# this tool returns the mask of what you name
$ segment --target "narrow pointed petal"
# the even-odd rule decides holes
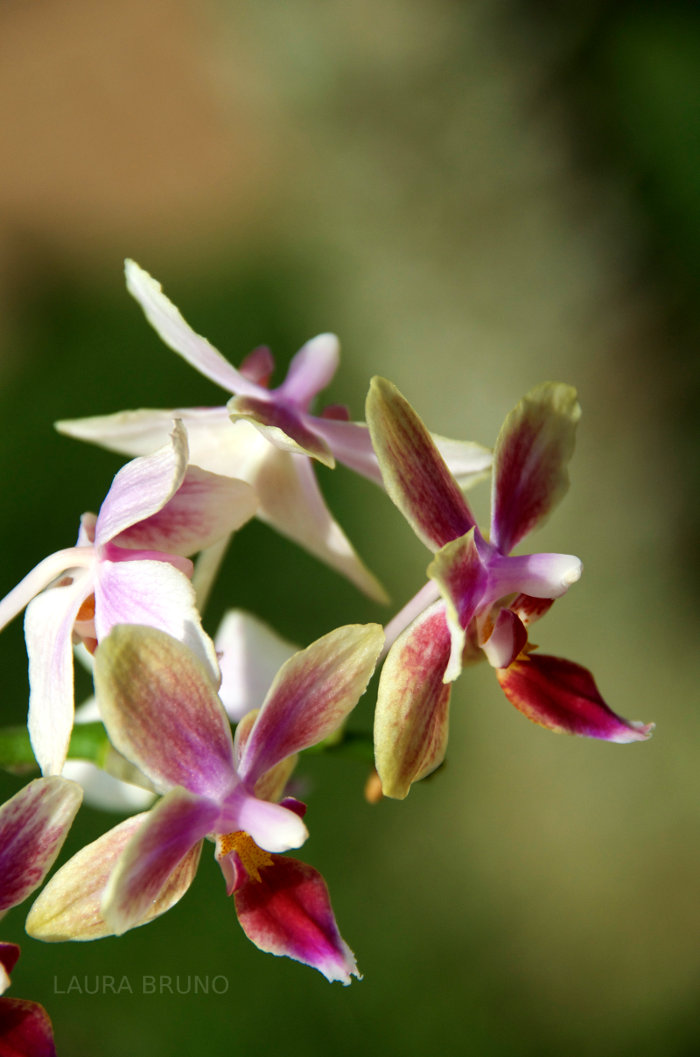
[[[28,727],[33,750],[43,774],[60,774],[66,757],[73,723],[74,703],[74,681],[72,631],[78,611],[91,590],[91,577],[83,573],[74,583],[47,589],[30,602],[26,610],[24,626],[29,666],[30,697],[29,702]]]
[[[614,713],[603,700],[590,672],[581,666],[567,660],[537,653],[521,655],[509,668],[497,670],[496,674],[508,700],[532,721],[555,732],[587,736],[622,743],[645,740],[650,736],[654,725],[626,720]]]
[[[190,448],[190,458],[196,465],[203,466],[202,460],[193,454],[191,432],[203,429],[209,431],[222,421],[229,423],[225,407],[217,408],[175,409],[143,409],[118,412],[111,414],[56,421],[53,427],[60,433],[71,438],[96,444],[108,450],[131,456],[142,456],[151,454],[168,443],[175,420],[182,420],[187,431]]]
[[[323,417],[313,418],[314,429],[323,439],[337,461],[383,488],[383,480],[377,457],[373,447],[368,427],[363,423],[347,421],[340,419],[325,417],[325,412]]]
[[[366,406],[366,417],[387,493],[407,519],[418,536],[432,551],[465,534],[476,524],[459,488],[440,455],[429,433],[414,410],[393,385],[384,379],[375,377],[371,383]]]
[[[412,783],[429,774],[442,763],[446,752],[451,684],[442,681],[450,655],[451,637],[446,618],[444,602],[440,601],[429,608],[399,637],[387,656],[380,678],[374,724],[375,762],[385,796],[400,799],[406,798]]]
[[[324,439],[308,425],[309,417],[282,403],[276,403],[272,400],[246,396],[233,397],[228,404],[228,409],[233,422],[240,420],[248,421],[259,430],[268,441],[280,450],[311,457],[330,468],[334,467],[335,461]]]
[[[74,855],[51,879],[32,906],[26,922],[26,932],[34,938],[50,942],[71,940],[88,941],[112,935],[114,931],[104,918],[101,905],[106,886],[129,842],[137,833],[150,814],[143,813],[128,818]],[[195,876],[201,851],[201,842],[197,842],[176,866],[138,924],[144,924],[170,909],[186,892]]]
[[[209,673],[193,652],[161,630],[122,624],[101,642],[95,654],[95,687],[102,715],[111,741],[120,752],[139,767],[158,790],[164,790],[179,785],[204,796],[219,797],[229,790],[233,777],[233,748],[229,724]]]
[[[288,537],[347,578],[360,590],[376,601],[386,603],[388,598],[380,583],[363,564],[340,527],[327,509],[314,474],[313,466],[307,458],[291,455],[267,445],[267,453],[250,479],[260,498],[258,517],[283,535]]]
[[[305,410],[316,395],[328,386],[338,368],[340,357],[340,345],[336,335],[329,333],[323,333],[305,343],[292,359],[284,382],[277,390],[279,396]]]
[[[51,1021],[45,1009],[38,1003],[27,1000],[11,998],[3,998],[0,1002],[0,1051],[4,1057],[56,1057],[56,1052]]]
[[[127,260],[124,265],[128,290],[139,303],[149,322],[160,336],[161,340],[207,378],[229,391],[254,394],[259,392],[259,387],[237,371],[206,339],[196,334],[186,322],[178,310],[163,293],[161,285],[133,261]]]
[[[283,759],[323,740],[340,726],[364,692],[373,672],[384,642],[383,631],[378,624],[342,626],[288,659],[277,674],[245,745],[239,767],[239,773],[244,782],[253,783]]]
[[[262,870],[259,881],[245,880],[234,894],[236,910],[240,924],[248,938],[261,950],[279,956],[286,956],[317,969],[330,981],[340,981],[347,986],[353,976],[360,978],[354,955],[339,933],[325,882],[321,875],[311,867],[294,859],[273,856],[273,865]]]
[[[505,555],[529,532],[546,518],[568,489],[569,481],[567,466],[574,449],[576,428],[581,412],[575,389],[564,383],[542,383],[530,391],[508,415],[499,434],[494,453],[491,531],[491,540]]]
[[[62,772],[64,776],[78,783],[83,789],[85,804],[100,810],[123,814],[144,810],[150,806],[155,798],[155,791],[119,778],[87,760],[70,759],[66,761]],[[137,769],[124,760],[124,767],[130,767],[137,774]]]
[[[86,547],[75,547],[59,551],[45,558],[12,589],[0,602],[0,630],[24,609],[32,599],[63,574],[87,567],[93,563],[93,551]]]
[[[172,874],[199,847],[204,836],[211,831],[218,813],[218,805],[178,787],[166,794],[148,814],[126,846],[109,878],[102,900],[102,915],[114,934],[119,935],[144,921],[154,901],[160,897]]]
[[[447,621],[451,636],[451,651],[449,663],[444,674],[444,682],[453,682],[462,671],[462,656],[466,639],[466,629],[477,612],[488,584],[488,573],[482,562],[475,540],[475,530],[471,529],[465,536],[444,545],[436,554],[427,571],[429,577],[437,583],[445,601]]]
[[[211,678],[218,678],[218,666],[213,644],[202,628],[193,587],[188,578],[167,562],[143,559],[131,561],[101,561],[95,593],[95,626],[99,642],[118,624],[138,624],[160,629],[177,639],[196,654],[209,670]]]
[[[127,529],[161,510],[174,495],[184,480],[188,459],[188,443],[185,429],[181,422],[176,420],[168,443],[153,453],[133,460],[125,465],[116,475],[100,510],[95,527],[95,543],[100,546],[105,544]]]
[[[160,510],[119,534],[114,541],[118,547],[162,551],[168,554],[191,555],[204,549],[240,527],[254,516],[258,503],[254,489],[246,482],[211,473],[190,465],[178,490]]]
[[[219,696],[230,719],[237,722],[253,709],[260,706],[268,691],[279,668],[298,648],[282,638],[258,618],[242,610],[229,610],[225,615],[214,640],[219,658],[221,677]]]
[[[39,886],[55,861],[82,800],[82,791],[77,784],[60,776],[35,779],[0,807],[0,913],[20,903]]]
[[[490,636],[482,643],[482,648],[490,665],[497,669],[509,667],[525,647],[527,643],[527,632],[525,626],[516,614],[509,609],[502,609],[499,614]]]

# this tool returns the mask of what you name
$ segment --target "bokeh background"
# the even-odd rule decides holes
[[[141,930],[96,944],[47,946],[24,937],[22,907],[3,920],[3,938],[24,942],[12,992],[46,1004],[64,1057],[192,1054],[381,1055],[691,1055],[698,1051],[699,944],[697,570],[698,267],[700,258],[700,16],[694,4],[663,2],[550,4],[513,0],[299,0],[242,2],[5,0],[0,9],[0,481],[1,594],[43,556],[74,541],[80,512],[98,507],[121,460],[53,434],[53,420],[133,407],[220,404],[222,395],[160,344],[123,288],[121,260],[131,255],[156,276],[189,321],[234,361],[265,341],[283,365],[304,340],[321,330],[336,330],[343,342],[343,365],[328,395],[361,415],[369,376],[379,372],[395,381],[435,431],[492,445],[505,412],[534,384],[552,377],[578,386],[584,410],[569,496],[528,547],[577,553],[586,565],[583,579],[536,630],[542,648],[588,665],[616,711],[658,725],[652,742],[620,747],[553,735],[530,724],[507,704],[486,665],[464,674],[455,690],[448,766],[400,803],[365,804],[363,763],[318,757],[305,761],[311,837],[302,855],[326,874],[342,931],[366,976],[347,990],[296,964],[256,952],[241,933],[215,863],[205,852],[196,883],[175,910]],[[301,645],[343,622],[389,619],[390,614],[257,522],[236,538],[206,617],[212,632],[227,605],[248,607]],[[331,508],[399,607],[423,581],[427,554],[381,492],[342,469],[319,474]],[[22,723],[28,691],[20,620],[0,635],[3,719]],[[225,977],[226,994],[142,995],[142,975]],[[64,858],[117,821],[85,807],[65,847]],[[87,991],[104,975],[126,976],[134,993],[67,994],[72,976]],[[358,729],[371,723],[372,690],[356,711]],[[3,799],[24,779],[2,776]],[[488,486],[481,485],[474,506],[488,510]]]

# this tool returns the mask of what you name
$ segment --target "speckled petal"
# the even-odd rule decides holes
[[[622,743],[647,740],[655,725],[626,720],[614,713],[603,700],[591,674],[587,669],[570,661],[548,655],[531,653],[522,655],[507,668],[497,670],[496,674],[508,700],[532,721],[555,732],[587,736]]]
[[[372,381],[367,399],[366,416],[387,493],[409,522],[418,536],[430,549],[435,550],[452,540],[464,535],[476,524],[459,488],[438,451],[429,433],[414,410],[393,385],[384,379],[375,377]]]
[[[296,860],[272,855],[272,865],[261,869],[259,882],[244,879],[233,895],[239,921],[247,937],[261,950],[279,956],[286,956],[317,969],[330,981],[340,981],[347,986],[353,976],[360,978],[354,955],[340,935],[333,912],[326,884],[322,876],[310,866]],[[244,872],[240,871],[239,877],[245,878]]]
[[[39,886],[55,861],[82,800],[82,790],[77,784],[59,776],[53,776],[32,781],[0,807],[0,914],[21,902]]]
[[[491,540],[505,555],[530,531],[544,520],[566,492],[569,482],[567,466],[574,449],[576,427],[581,413],[575,389],[565,384],[548,382],[533,388],[508,415],[501,429],[494,452],[491,533]]]
[[[443,762],[447,745],[451,684],[443,681],[450,654],[451,637],[446,618],[444,602],[439,601],[427,609],[398,638],[387,656],[380,678],[374,724],[375,762],[385,796],[402,799],[409,793],[411,783],[427,775]]]
[[[384,642],[383,632],[379,624],[341,626],[288,659],[277,674],[243,749],[239,769],[241,779],[253,786],[261,776],[283,759],[323,740],[339,727],[364,692],[373,672]]]
[[[116,628],[99,646],[95,655],[95,685],[101,712],[111,740],[117,749],[140,768],[160,792],[178,785],[205,796],[218,797],[227,792],[235,782],[232,741],[229,724],[209,673],[191,650],[159,629],[123,625]]]

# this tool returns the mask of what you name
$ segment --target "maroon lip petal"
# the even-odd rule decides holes
[[[22,999],[2,998],[0,1002],[0,1054],[4,1057],[56,1057],[56,1052],[51,1021],[45,1009],[37,1003]]]
[[[649,737],[654,725],[628,721],[612,711],[603,699],[590,672],[583,667],[570,661],[549,655],[531,653],[518,658],[509,668],[498,669],[496,674],[508,700],[532,721],[557,733],[568,733],[622,743],[645,740]]]

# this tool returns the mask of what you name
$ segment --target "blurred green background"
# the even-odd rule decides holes
[[[394,379],[435,431],[492,445],[505,412],[533,385],[550,377],[577,385],[584,409],[569,496],[527,548],[577,553],[586,575],[536,630],[542,648],[587,665],[617,712],[658,725],[649,744],[618,746],[554,736],[530,724],[508,705],[487,665],[466,673],[455,688],[448,766],[400,803],[365,804],[363,764],[325,757],[306,760],[311,838],[301,856],[326,874],[341,930],[366,977],[345,990],[297,963],[260,954],[243,936],[207,849],[195,884],[177,908],[146,928],[98,944],[45,946],[23,936],[24,907],[3,920],[3,938],[24,942],[11,993],[46,1004],[63,1057],[191,1054],[382,1055],[691,1055],[698,1051],[698,642],[697,276],[700,257],[700,17],[696,4],[421,0],[227,3],[143,0],[100,6],[85,0],[6,1],[0,10],[0,460],[2,595],[45,554],[74,542],[80,513],[98,507],[121,460],[53,434],[54,419],[140,407],[221,403],[221,394],[160,344],[123,288],[121,260],[131,255],[158,278],[191,323],[236,363],[257,343],[271,344],[281,368],[304,340],[323,329],[340,334],[344,361],[328,395],[361,417],[368,380],[376,372]],[[257,522],[236,538],[206,617],[212,632],[226,606],[248,607],[301,645],[341,623],[391,616]],[[342,469],[318,474],[332,510],[399,607],[422,582],[428,555],[381,492]],[[0,635],[4,720],[22,722],[28,697],[21,620]],[[143,995],[142,976],[224,977],[225,994]],[[117,821],[86,807],[68,838],[64,858]],[[73,974],[90,990],[99,976],[127,977],[134,993],[66,994]],[[353,722],[370,726],[373,691],[367,693]],[[473,502],[485,514],[489,488],[482,484]],[[3,799],[22,783],[3,775]]]

